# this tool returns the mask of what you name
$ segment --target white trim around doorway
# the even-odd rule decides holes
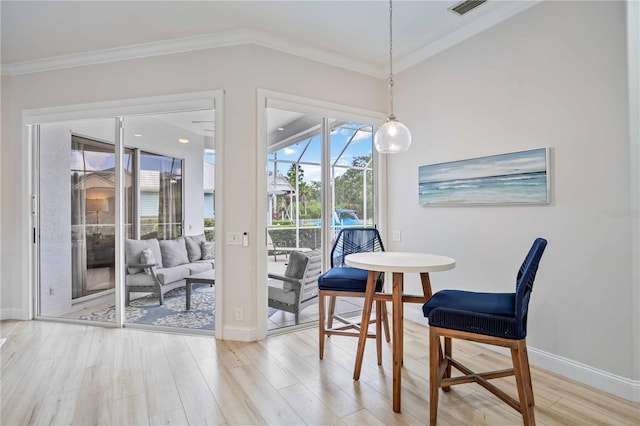
[[[35,225],[32,213],[37,210],[37,205],[32,201],[34,165],[32,159],[34,155],[30,127],[40,124],[64,121],[120,117],[208,109],[213,109],[215,116],[214,141],[217,158],[222,158],[223,144],[223,130],[224,90],[211,90],[206,91],[120,100],[24,110],[22,114],[22,147],[20,160],[22,164],[20,213],[22,218],[21,233],[24,237],[18,244],[21,255],[21,275],[28,278],[24,283],[20,309],[12,311],[12,318],[24,320],[35,319],[36,269],[32,238],[32,233]],[[221,285],[216,290],[217,295],[215,312],[216,334],[221,335],[224,306],[217,300],[224,300],[222,295],[223,289]],[[221,278],[223,266],[223,250],[216,252],[218,259],[216,266],[216,276]],[[216,168],[216,181],[222,182],[223,165],[219,162]],[[223,204],[224,192],[222,187],[216,190],[217,201]],[[220,210],[216,222],[217,226],[222,226],[224,219]]]

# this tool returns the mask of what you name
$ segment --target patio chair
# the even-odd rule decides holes
[[[360,332],[360,322],[354,322],[335,313],[336,297],[351,297],[364,298],[369,271],[348,267],[345,262],[346,256],[354,253],[384,251],[384,247],[378,231],[374,228],[355,227],[342,229],[337,236],[331,252],[331,269],[323,274],[318,280],[320,297],[319,308],[320,321],[319,334],[319,358],[323,359],[325,336],[338,335],[349,336],[359,338]],[[376,319],[370,322],[376,324],[376,334],[367,333],[367,338],[376,338],[378,361],[378,365],[381,365],[382,348],[381,343],[382,326],[384,326],[387,343],[390,338],[386,305],[384,301],[376,300]],[[376,287],[376,292],[382,291],[384,275],[379,272]],[[327,315],[327,323],[325,328],[325,300],[326,296],[330,297],[329,311]],[[333,320],[339,321],[339,325],[333,327]]]
[[[295,324],[299,324],[299,313],[306,308],[314,304],[318,303],[318,278],[321,273],[322,263],[322,257],[321,252],[317,251],[304,252],[298,251],[294,251],[290,253],[289,262],[284,275],[269,273],[268,276],[271,280],[268,289],[268,306],[277,309],[295,314]],[[274,280],[282,283],[282,286],[272,285]]]
[[[268,255],[274,255],[274,261],[277,261],[277,255],[281,254],[287,256],[294,251],[309,252],[313,249],[308,248],[276,246],[273,241],[271,237],[269,232],[267,230],[267,247]]]
[[[481,293],[453,290],[443,290],[436,293],[423,306],[424,315],[429,318],[430,342],[430,424],[435,425],[437,420],[438,400],[440,386],[446,393],[452,385],[474,382],[479,384],[522,414],[524,425],[535,425],[533,406],[534,401],[531,377],[528,359],[526,341],[528,305],[539,262],[547,244],[546,239],[538,238],[534,242],[517,275],[515,293]],[[452,358],[452,338],[509,348],[511,352],[513,368],[483,373],[476,373]],[[519,400],[515,399],[489,382],[488,380],[515,375]],[[451,377],[451,366],[462,372],[465,376]],[[444,354],[442,354],[440,336],[444,338]]]

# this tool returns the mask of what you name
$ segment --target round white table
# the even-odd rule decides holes
[[[393,412],[401,412],[401,369],[403,362],[403,302],[424,303],[432,296],[429,272],[445,271],[455,268],[455,260],[445,256],[421,253],[407,252],[388,252],[375,252],[357,253],[349,255],[345,258],[345,263],[349,266],[369,270],[368,280],[365,295],[360,334],[354,371],[354,381],[359,379],[372,306],[374,300],[392,301],[393,319],[393,339],[392,343],[393,361]],[[403,295],[404,273],[420,273],[423,295]],[[389,272],[393,274],[392,294],[375,293],[375,285],[378,272]]]

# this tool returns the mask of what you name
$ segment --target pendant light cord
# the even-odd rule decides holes
[[[388,120],[394,120],[396,119],[393,108],[393,87],[394,83],[393,76],[393,40],[392,17],[393,15],[392,0],[389,0],[389,83],[388,81],[389,91],[390,112]]]

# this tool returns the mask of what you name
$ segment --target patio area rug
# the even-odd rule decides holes
[[[168,292],[164,296],[164,304],[160,307],[158,298],[151,294],[131,301],[130,306],[125,308],[125,322],[130,323],[192,329],[214,330],[215,326],[214,312],[215,288],[207,284],[196,284],[192,286],[191,309],[186,311],[186,288],[177,288]],[[115,305],[80,317],[79,319],[93,321],[115,322]],[[268,307],[267,316],[273,315],[278,310]]]
[[[186,311],[186,288],[177,288],[168,292],[164,296],[164,304],[160,307],[158,298],[154,295],[148,295],[131,301],[130,306],[125,307],[125,322],[130,323],[182,328],[213,330],[215,325],[214,316],[215,287],[211,287],[207,284],[193,285],[191,299],[191,309]],[[92,321],[100,321],[115,322],[115,305],[80,317],[80,319]]]

